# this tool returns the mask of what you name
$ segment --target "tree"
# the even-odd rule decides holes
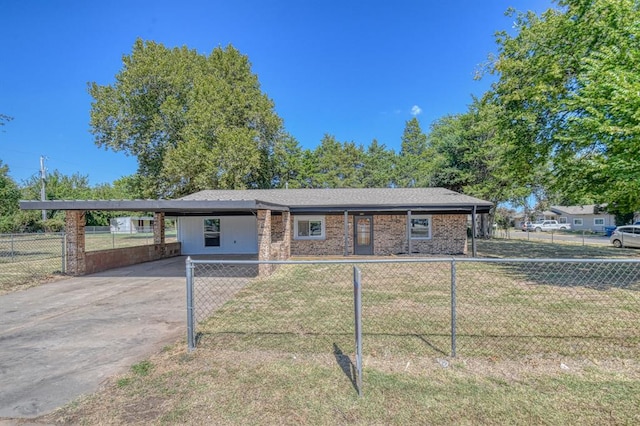
[[[131,55],[123,57],[124,68],[118,73],[114,84],[103,86],[91,82],[89,92],[94,99],[91,110],[91,128],[98,146],[137,156],[139,183],[145,197],[174,197],[201,189],[220,188],[251,188],[270,187],[273,172],[272,155],[282,136],[282,122],[275,112],[273,102],[261,91],[257,76],[252,73],[248,58],[231,46],[214,49],[208,57],[186,47],[170,49],[151,41],[136,40]]]
[[[311,166],[316,168],[312,173],[312,182],[313,187],[322,188],[351,188],[362,187],[361,171],[363,166],[363,158],[364,154],[362,146],[357,146],[352,142],[346,142],[342,143],[336,140],[334,136],[326,134],[323,138],[319,146],[314,150],[315,163]]]
[[[19,202],[21,194],[18,186],[9,175],[9,167],[3,164],[0,159],[0,232],[5,233],[14,231],[14,220],[15,216],[19,211]]]
[[[362,187],[375,188],[393,187],[395,184],[394,176],[395,164],[394,165],[395,154],[393,150],[388,150],[384,144],[380,144],[375,138],[364,153],[361,175],[362,175]]]
[[[640,189],[640,163],[636,160],[640,144],[640,72],[640,8],[636,0],[558,0],[559,10],[550,10],[538,16],[530,12],[516,14],[516,34],[512,36],[502,32],[498,36],[499,51],[489,70],[499,75],[499,80],[493,85],[492,98],[502,109],[501,129],[512,135],[517,147],[511,162],[515,169],[536,168],[536,165],[549,164],[554,176],[554,189],[576,199],[592,198],[599,202],[607,202],[627,211],[640,210],[640,200],[636,195]]]
[[[275,188],[301,188],[305,186],[304,178],[305,174],[303,167],[303,151],[295,138],[287,134],[281,138],[281,142],[275,146],[273,156],[273,167],[272,186]]]
[[[522,177],[518,175],[518,171],[511,167],[509,160],[513,154],[512,141],[499,132],[498,122],[500,110],[496,105],[475,99],[466,113],[444,117],[434,123],[429,134],[430,156],[432,160],[433,173],[430,180],[434,186],[441,186],[462,193],[491,201],[494,206],[482,231],[484,235],[490,234],[491,229],[488,225],[492,223],[495,210],[501,203],[523,199],[530,193],[528,188],[521,185]]]
[[[401,142],[401,149],[396,164],[397,165],[396,172],[397,173],[396,180],[397,185],[401,187],[421,187],[430,186],[429,176],[430,172],[429,163],[427,155],[427,137],[422,131],[418,119],[415,117],[406,122]]]
[[[0,126],[4,126],[6,122],[13,120],[13,117],[8,116],[0,113]]]

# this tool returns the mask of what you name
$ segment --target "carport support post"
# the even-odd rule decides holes
[[[67,264],[66,272],[74,276],[84,275],[86,268],[85,237],[85,211],[71,210],[66,210],[65,215],[66,242]]]
[[[258,249],[258,261],[270,261],[271,260],[271,210],[267,209],[258,209],[257,214]],[[258,266],[259,274],[261,276],[266,276],[270,275],[272,264],[264,264],[260,263]]]
[[[154,233],[154,245],[160,252],[161,257],[164,257],[165,253],[165,212],[154,212],[153,235]]]

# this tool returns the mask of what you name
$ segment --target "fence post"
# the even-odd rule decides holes
[[[454,258],[451,261],[451,356],[455,358],[456,356],[456,263]]]
[[[186,260],[186,284],[187,296],[186,294],[187,302],[187,330],[188,352],[195,350],[195,341],[194,318],[193,295],[193,264],[191,259],[189,255]]]
[[[362,397],[362,333],[361,326],[362,316],[361,309],[362,311],[361,298],[361,270],[355,265],[353,269],[354,299],[355,329],[356,357],[356,383],[359,397]]]
[[[11,255],[11,259],[13,262],[15,257],[14,248],[14,234],[10,234],[10,242],[11,249],[10,251]]]

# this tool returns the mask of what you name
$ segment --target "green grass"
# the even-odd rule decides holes
[[[333,354],[314,354],[278,351],[245,350],[241,351],[200,349],[190,355],[178,347],[153,357],[154,369],[145,377],[129,373],[126,377],[131,381],[124,387],[111,386],[41,420],[53,423],[84,424],[318,424],[394,425],[417,424],[449,425],[458,424],[637,424],[640,419],[640,379],[638,365],[599,364],[589,361],[526,359],[515,362],[495,362],[461,358],[451,361],[445,368],[433,358],[405,357],[370,358],[365,362],[363,398],[357,397],[348,368],[343,368]]]

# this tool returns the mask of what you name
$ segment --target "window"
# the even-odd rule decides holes
[[[573,225],[576,226],[583,226],[583,219],[581,218],[574,218],[573,221]]]
[[[604,226],[605,222],[604,218],[594,218],[594,225],[597,226]]]
[[[568,223],[567,218],[568,217],[562,217],[562,216],[558,218],[558,223],[561,224],[566,224]]]
[[[220,247],[220,219],[204,219],[204,247]]]
[[[294,239],[325,239],[325,220],[323,216],[296,216],[294,222]]]
[[[411,239],[431,239],[431,215],[411,215]]]

